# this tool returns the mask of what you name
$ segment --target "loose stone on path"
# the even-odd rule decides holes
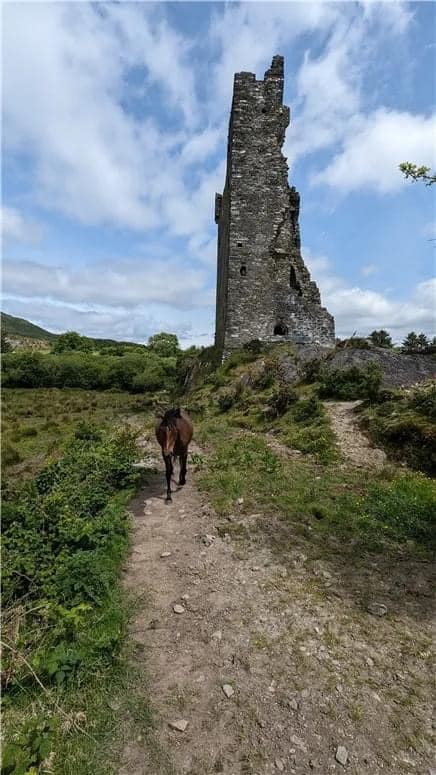
[[[347,762],[348,758],[348,754],[347,749],[343,746],[338,746],[336,751],[335,758],[342,766],[345,766]]]
[[[179,604],[175,604],[173,607],[173,611],[177,614],[183,614],[185,611],[185,607]]]
[[[233,687],[232,686],[228,684],[224,684],[223,686],[222,684],[222,690],[226,697],[230,698],[234,695],[235,691]]]
[[[184,732],[186,729],[188,725],[188,721],[185,719],[179,719],[181,720],[176,720],[169,722],[169,726],[173,729],[177,731]]]
[[[373,601],[375,602],[370,602],[367,607],[368,612],[372,614],[381,617],[387,614],[387,608],[384,604],[377,602]]]
[[[165,551],[160,554],[161,559],[162,558],[166,558],[171,556],[173,554],[169,551]]]

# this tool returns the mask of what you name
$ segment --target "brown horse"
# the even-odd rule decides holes
[[[188,446],[192,438],[193,432],[193,424],[187,412],[178,408],[174,408],[165,412],[156,426],[156,437],[162,449],[163,458],[165,462],[166,471],[167,491],[166,501],[171,503],[171,479],[173,472],[173,458],[180,457],[180,475],[178,485],[183,486],[186,482],[187,460]]]

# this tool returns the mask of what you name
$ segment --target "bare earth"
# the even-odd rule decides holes
[[[234,516],[228,521],[216,516],[195,486],[195,476],[188,466],[188,484],[174,493],[172,505],[165,504],[163,467],[153,440],[144,442],[148,464],[154,463],[160,471],[130,505],[134,520],[134,541],[125,574],[125,585],[139,599],[130,630],[135,647],[138,686],[151,698],[155,713],[154,740],[126,739],[119,775],[180,775],[296,773],[377,773],[430,775],[431,771],[431,569],[428,563],[386,565],[384,559],[353,561],[334,536],[328,546],[318,544],[288,522],[268,515],[244,513],[244,504],[235,504]],[[340,404],[331,413],[336,430],[341,424],[352,457],[360,447],[349,438],[349,423]],[[170,727],[173,722],[187,722],[185,732]],[[174,612],[174,605],[182,606],[182,613]]]

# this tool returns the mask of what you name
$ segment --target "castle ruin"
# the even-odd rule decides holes
[[[300,197],[294,187],[289,187],[287,162],[281,151],[290,117],[290,109],[283,105],[284,58],[276,55],[263,80],[256,80],[255,74],[244,72],[235,74],[233,99],[229,125],[226,180],[223,195],[215,194],[215,220],[218,225],[218,259],[215,345],[224,355],[255,338],[265,342],[288,341],[300,343],[334,344],[334,319],[322,305],[318,288],[312,280],[301,256],[299,222]]]

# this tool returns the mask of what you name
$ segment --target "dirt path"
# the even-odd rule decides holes
[[[359,428],[354,413],[355,409],[362,401],[325,401],[324,405],[330,416],[333,429],[337,437],[338,445],[345,457],[349,459],[355,466],[362,467],[370,466],[382,468],[386,461],[386,453],[382,450],[371,446],[368,439]]]
[[[429,724],[431,696],[429,686],[430,630],[428,565],[408,566],[406,579],[400,562],[389,574],[375,563],[362,570],[348,564],[339,546],[331,557],[287,524],[267,516],[244,513],[244,503],[235,503],[235,514],[228,520],[219,520],[199,493],[188,468],[188,485],[174,494],[172,506],[163,501],[164,478],[161,470],[131,504],[134,520],[134,543],[124,579],[129,591],[141,595],[130,632],[136,646],[138,683],[148,676],[147,689],[156,713],[154,746],[142,739],[126,740],[119,775],[213,775],[264,775],[281,772],[298,774],[339,772],[398,775],[402,773],[430,774]],[[153,442],[144,452],[153,462]],[[173,722],[187,726],[183,732],[170,727]]]

